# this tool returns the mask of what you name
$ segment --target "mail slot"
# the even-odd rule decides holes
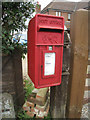
[[[30,20],[28,27],[28,74],[34,84],[36,88],[42,88],[52,86],[60,85],[61,83],[62,65],[63,50],[64,32],[64,18],[62,17],[54,16],[50,15],[36,14],[35,17]]]

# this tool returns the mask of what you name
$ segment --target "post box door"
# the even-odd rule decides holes
[[[62,66],[61,62],[62,64],[62,57],[60,56],[63,56],[59,54],[61,54],[63,49],[61,48],[63,47],[57,46],[38,46],[37,55],[40,55],[36,57],[39,57],[38,61],[36,62],[38,62],[37,67],[37,69],[41,70],[37,72],[39,74],[37,75],[38,77],[37,81],[39,86],[43,86],[43,85],[45,86],[46,84],[46,86],[50,84],[50,85],[52,84],[53,86],[56,82],[57,84],[59,83],[60,85],[61,80],[60,75]]]

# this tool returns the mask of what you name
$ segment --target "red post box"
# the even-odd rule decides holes
[[[29,23],[28,30],[28,74],[34,84],[36,88],[41,88],[45,87],[52,86],[60,85],[61,83],[62,65],[63,50],[64,32],[64,18],[62,17],[55,16],[49,15],[37,14],[34,18],[33,17]]]

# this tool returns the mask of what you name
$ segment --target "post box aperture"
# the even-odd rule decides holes
[[[59,85],[61,84],[62,64],[63,49],[64,33],[64,18],[62,17],[48,15],[38,14],[35,17],[30,20],[28,28],[28,74],[34,84],[36,88],[40,88],[45,87]]]

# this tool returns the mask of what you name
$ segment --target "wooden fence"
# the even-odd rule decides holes
[[[67,95],[68,84],[69,78],[70,72],[69,74],[70,64],[70,60],[71,46],[70,48],[71,44],[71,41],[68,37],[68,32],[66,32],[68,31],[64,32],[64,41],[63,56],[63,61],[62,76],[62,80],[61,85],[57,86],[55,86],[51,87],[50,94],[50,111],[52,118],[65,118],[65,113],[66,115],[65,111],[66,109]]]
[[[51,95],[50,108],[51,116],[54,118],[79,118],[80,120],[82,109],[83,104],[84,90],[85,86],[86,72],[88,60],[88,11],[86,10],[79,10],[74,13],[73,12],[71,23],[71,40],[72,44],[71,49],[71,55],[70,60],[67,56],[68,55],[64,53],[65,57],[66,55],[65,61],[67,62],[67,59],[69,63],[70,61],[70,77],[68,78],[66,73],[66,76],[66,77],[63,76],[64,75],[62,72],[62,78],[62,82],[60,86],[51,87]],[[68,54],[69,56],[69,53]]]
[[[90,103],[90,58],[88,58],[87,73],[86,82],[85,81],[85,86],[84,99],[83,104],[85,104]]]

